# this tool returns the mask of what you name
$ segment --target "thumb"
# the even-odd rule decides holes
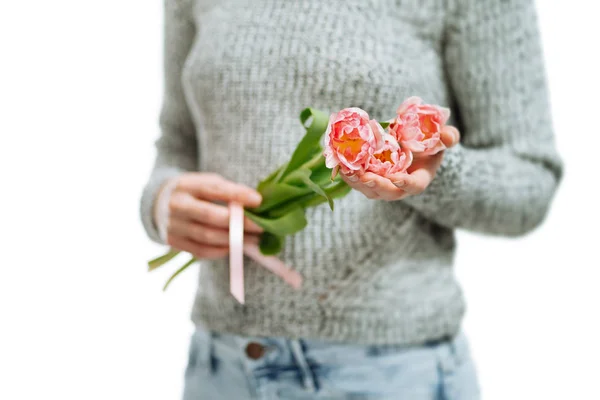
[[[452,126],[446,126],[442,132],[441,133],[441,139],[444,145],[448,148],[452,147],[460,142],[460,133],[456,127]]]

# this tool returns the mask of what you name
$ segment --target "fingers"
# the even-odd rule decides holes
[[[409,167],[407,173],[412,174],[417,171],[423,169],[427,170],[432,176],[434,176],[441,164],[444,156],[444,151],[437,153],[437,154],[425,157],[414,161],[410,167]]]
[[[442,152],[432,156],[420,159],[413,164],[407,173],[403,173],[391,175],[389,178],[393,184],[407,193],[413,195],[417,195],[423,192],[433,180],[443,158],[443,152]]]
[[[392,201],[399,200],[405,197],[405,192],[400,188],[394,185],[389,179],[370,172],[366,172],[360,179],[361,183],[366,186],[371,187],[376,194],[379,199],[387,201]]]
[[[361,182],[358,175],[346,175],[340,172],[340,175],[345,182],[352,188],[360,192],[368,198],[371,199],[377,199],[378,195],[368,186]]]
[[[167,243],[176,249],[189,252],[199,259],[214,259],[221,258],[229,253],[229,236],[227,232],[218,230],[192,222],[186,221],[175,220],[170,223],[167,239]],[[252,234],[244,234],[244,243],[259,245],[259,236]]]
[[[368,199],[379,199],[389,201],[399,200],[405,197],[406,193],[401,189],[392,184],[391,180],[369,172],[367,172],[360,176],[356,175],[345,176],[342,174],[343,179],[353,188],[364,194]]]
[[[182,191],[176,191],[171,196],[169,205],[170,209],[170,213],[172,217],[184,220],[190,220],[217,228],[228,230],[230,217],[228,208],[224,206],[218,205],[210,202],[197,199],[190,194]],[[264,230],[245,216],[244,225],[245,231],[251,233],[260,233]]]
[[[244,230],[246,233],[259,234],[265,231],[264,230],[264,229],[248,218],[244,216]]]
[[[415,159],[413,163],[406,173],[398,173],[383,177],[373,173],[367,172],[361,175],[349,175],[341,174],[343,179],[350,187],[361,192],[367,197],[371,199],[379,199],[387,201],[392,201],[404,199],[409,195],[418,195],[425,191],[434,178],[439,167],[443,159],[444,153],[443,151],[433,155]],[[458,132],[454,127],[455,133],[450,132],[458,140]]]
[[[227,231],[210,227],[206,225],[202,225],[194,222],[178,219],[172,219],[168,227],[169,232],[177,236],[184,237],[192,240],[197,243],[206,245],[226,247],[229,241],[229,235]]]
[[[411,195],[417,195],[423,192],[427,187],[431,181],[430,174],[426,170],[420,169],[411,174],[405,174],[391,178],[394,179],[393,183],[396,187],[400,188],[407,193]]]
[[[175,235],[169,235],[167,239],[167,243],[174,248],[183,251],[191,253],[195,257],[199,259],[217,259],[225,257],[229,253],[229,249],[225,247],[217,247],[199,244],[187,238]]]
[[[168,229],[171,234],[189,239],[199,244],[220,247],[227,247],[229,244],[229,232],[225,230],[219,229],[204,225],[191,221],[176,219],[170,221]],[[259,236],[255,234],[245,234],[244,239],[245,242],[254,244],[258,244],[259,240]]]
[[[229,181],[216,174],[208,173],[191,173],[183,175],[178,183],[178,190],[189,193],[195,197],[211,201],[237,202],[246,207],[254,208],[259,206],[262,201],[261,195],[255,190],[246,186]]]
[[[441,133],[441,139],[444,144],[447,148],[453,147],[455,145],[459,143],[460,139],[460,133],[456,127],[452,126],[446,126],[444,130]]]

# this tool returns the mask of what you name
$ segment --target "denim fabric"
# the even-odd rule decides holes
[[[255,338],[213,333],[198,329],[192,337],[188,364],[185,375],[184,400],[243,400],[250,399],[271,400],[278,399],[301,400],[315,399],[344,400],[479,400],[480,396],[475,368],[470,356],[466,339],[462,333],[453,339],[415,347],[338,344],[311,340],[292,340],[281,338]],[[268,349],[262,358],[253,361],[246,355],[245,348],[249,342],[259,342]]]

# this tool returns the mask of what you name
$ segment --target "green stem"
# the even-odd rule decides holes
[[[284,203],[275,208],[269,210],[268,215],[269,217],[274,218],[282,216],[298,207],[299,205],[302,206],[305,202],[310,200],[316,197],[322,198],[326,201],[323,197],[313,192]]]
[[[324,164],[325,160],[323,155],[322,155],[320,151],[318,154],[302,166],[311,170],[315,167],[319,166],[320,164]]]
[[[349,193],[351,189],[345,182],[339,181],[334,185],[330,186],[326,191],[332,199],[334,199],[342,197]],[[303,208],[307,208],[314,207],[329,201],[321,196],[316,196],[311,199],[306,199],[308,200],[301,204]]]
[[[275,208],[269,210],[268,215],[271,218],[279,217],[296,208],[299,206],[305,208],[314,207],[329,201],[319,194],[313,192],[301,197],[296,198],[290,201],[284,203]],[[344,181],[339,180],[332,185],[324,189],[327,194],[333,199],[345,196],[351,189]]]
[[[156,269],[165,264],[177,256],[180,252],[176,250],[172,249],[171,250],[163,255],[156,258],[152,260],[148,261],[148,271],[152,271],[152,270]]]
[[[171,275],[172,276],[168,279],[163,288],[163,291],[165,291],[169,285],[173,280],[176,277],[182,272],[194,263],[196,260],[195,258],[191,258],[190,260]]]
[[[257,208],[252,209],[248,209],[248,211],[258,216],[267,215],[270,210],[275,209],[283,204],[295,201],[299,198],[303,197],[307,194],[311,193],[311,189],[309,188],[291,187],[290,190],[293,190],[296,195],[291,197],[283,196],[282,193],[267,192],[263,192],[263,199],[267,199]]]

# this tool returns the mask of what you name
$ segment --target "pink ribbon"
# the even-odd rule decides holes
[[[299,289],[302,284],[302,276],[275,256],[264,256],[257,245],[243,244],[244,232],[244,211],[242,206],[237,203],[229,203],[230,216],[229,227],[230,231],[229,235],[230,247],[230,292],[241,304],[245,304],[244,275],[243,256],[245,254],[265,268],[278,276],[295,289]]]

